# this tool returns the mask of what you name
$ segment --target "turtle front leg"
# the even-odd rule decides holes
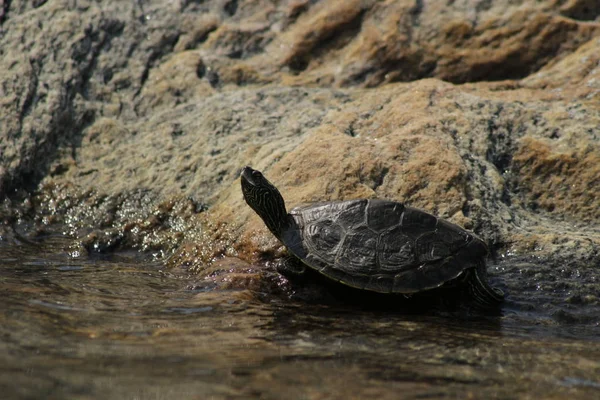
[[[281,274],[287,282],[288,292],[290,299],[297,300],[308,303],[319,304],[334,304],[338,302],[334,295],[328,289],[318,278],[318,274],[313,274],[313,271],[304,264],[301,260],[294,256],[290,255],[279,260],[276,266],[277,272]]]
[[[299,278],[304,276],[306,271],[306,265],[300,261],[297,257],[293,256],[286,256],[278,262],[276,267],[278,272],[285,276],[292,278]]]

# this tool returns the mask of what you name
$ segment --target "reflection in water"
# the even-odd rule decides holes
[[[0,358],[0,384],[4,398],[28,397],[45,398],[164,398],[233,399],[237,398],[286,399],[357,398],[502,397],[598,398],[600,391],[600,345],[597,320],[566,322],[545,316],[522,301],[509,301],[501,317],[467,319],[449,315],[424,316],[295,302],[272,296],[262,296],[262,300],[248,290],[215,290],[196,276],[177,275],[136,258],[75,259],[68,257],[56,240],[43,246],[0,243]]]

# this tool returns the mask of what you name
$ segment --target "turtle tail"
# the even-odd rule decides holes
[[[483,308],[494,308],[499,306],[504,299],[504,293],[502,290],[493,287],[488,284],[485,275],[485,271],[483,271],[478,268],[475,268],[470,271],[470,276],[467,283],[468,289],[476,305]]]

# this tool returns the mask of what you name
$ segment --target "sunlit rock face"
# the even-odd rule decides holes
[[[478,233],[504,256],[545,261],[549,269],[540,274],[555,281],[575,270],[587,271],[600,262],[600,12],[594,1],[453,1],[319,1],[119,2],[10,2],[0,10],[0,196],[13,199],[2,206],[3,225],[30,219],[46,227],[61,222],[86,250],[101,251],[122,246],[156,251],[161,257],[176,250],[172,265],[198,266],[226,254],[252,261],[278,253],[278,244],[241,197],[238,174],[244,164],[261,170],[280,189],[289,207],[303,202],[366,197],[392,199],[433,212]],[[493,273],[510,281],[518,268]]]

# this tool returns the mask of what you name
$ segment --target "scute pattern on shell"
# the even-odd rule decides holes
[[[283,242],[296,256],[310,267],[319,271],[330,278],[352,287],[386,293],[412,293],[437,287],[457,277],[466,269],[478,267],[487,253],[486,246],[480,239],[459,227],[423,211],[392,201],[362,199],[358,200],[318,203],[297,207],[290,212],[291,224],[282,237]]]

